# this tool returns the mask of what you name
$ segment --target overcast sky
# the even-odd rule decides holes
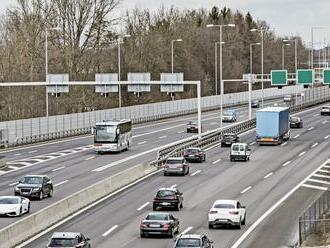
[[[232,9],[238,9],[244,12],[250,11],[252,15],[255,19],[265,20],[271,27],[275,29],[276,33],[282,35],[293,35],[298,34],[303,37],[305,42],[310,42],[310,27],[315,26],[326,26],[329,20],[330,0],[123,0],[119,11],[124,14],[124,10],[136,7],[143,8],[155,9],[162,5],[170,7],[171,5],[181,8],[201,8],[201,7],[209,9],[214,6],[218,6],[221,7],[226,6]],[[330,26],[328,23],[328,28],[326,29],[315,31],[315,41],[320,42],[330,42]],[[2,14],[7,7],[14,4],[15,0],[0,0],[0,10]]]

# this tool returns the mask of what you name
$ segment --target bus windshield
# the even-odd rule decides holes
[[[103,125],[104,126],[99,125],[97,127],[96,125],[95,136],[95,142],[111,143],[116,142],[117,142],[117,126]]]

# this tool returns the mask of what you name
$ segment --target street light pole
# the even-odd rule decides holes
[[[217,74],[218,70],[217,62],[218,60],[217,55],[218,51],[217,53],[217,48],[218,42],[215,42],[215,95],[218,95],[218,85],[217,80],[218,82],[217,78]]]
[[[180,39],[175,39],[177,40],[172,40],[171,43],[171,59],[172,71],[172,75],[174,72],[174,42],[181,42],[184,40]]]
[[[297,102],[298,96],[298,90],[297,85],[298,87],[297,78],[298,69],[297,52],[297,39],[295,38],[294,40],[290,40],[286,39],[282,41],[285,43],[286,42],[293,42],[295,43],[294,46],[295,44],[294,48],[295,60],[295,67],[296,83],[296,91],[295,89],[296,100]]]
[[[252,99],[252,82],[249,81],[248,84],[249,103],[249,120],[253,119],[252,118],[252,111],[251,107]],[[262,44],[260,43],[254,43],[250,44],[250,74],[253,74],[253,46],[258,46]]]
[[[285,46],[290,46],[290,44],[286,43],[282,43],[282,69],[283,71],[285,66],[284,63],[285,51],[284,47],[285,49]]]

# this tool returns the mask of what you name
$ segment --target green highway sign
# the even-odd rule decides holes
[[[310,69],[301,69],[297,70],[297,84],[308,85],[312,85],[314,83],[315,79],[314,74],[314,70]]]
[[[323,84],[325,84],[330,85],[330,69],[324,69],[323,72]]]
[[[288,84],[288,75],[287,70],[271,70],[271,85],[274,86],[284,86]]]

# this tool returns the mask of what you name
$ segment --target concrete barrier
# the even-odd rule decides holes
[[[71,195],[43,209],[0,230],[0,247],[5,248],[14,247],[25,240],[42,231],[68,216],[96,201],[109,194],[157,170],[157,168],[152,166],[148,163],[135,166],[110,177]]]

